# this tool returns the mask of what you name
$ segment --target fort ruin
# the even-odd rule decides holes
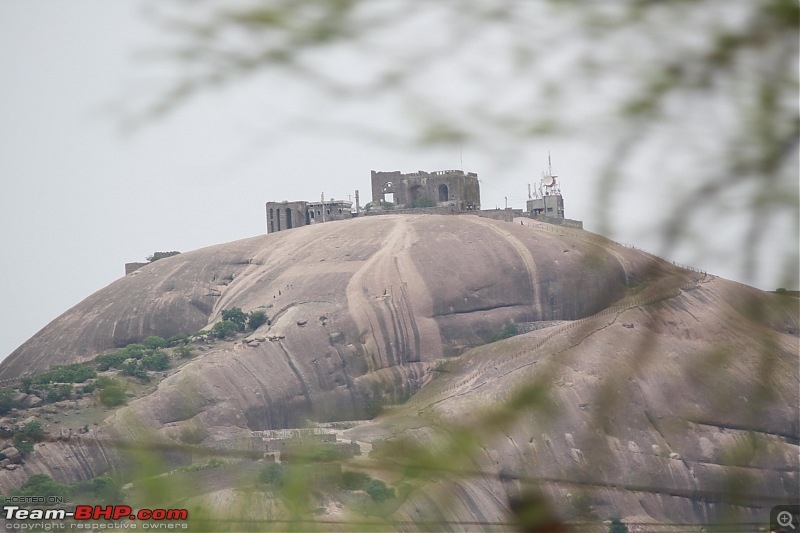
[[[387,205],[410,207],[454,207],[459,211],[480,211],[480,184],[476,173],[466,173],[460,170],[447,170],[430,172],[420,171],[414,173],[404,174],[398,171],[386,172],[372,170],[371,175],[372,203],[374,209],[380,209]]]
[[[510,222],[515,217],[529,217],[548,223],[568,226],[582,229],[582,222],[564,218],[564,202],[555,176],[549,171],[543,177],[535,197],[530,196],[525,209],[507,209],[482,210],[480,202],[480,181],[476,173],[459,170],[445,170],[429,172],[420,170],[412,173],[403,173],[399,171],[379,171],[371,170],[371,202],[362,210],[359,199],[359,191],[355,190],[355,206],[351,200],[325,200],[323,193],[319,202],[298,201],[266,202],[267,234],[308,225],[363,216],[390,214],[468,214]]]
[[[352,202],[348,201],[331,199],[326,202],[323,197],[320,202],[292,201],[274,202],[266,202],[266,214],[268,234],[297,227],[336,220],[342,220],[352,218]]]

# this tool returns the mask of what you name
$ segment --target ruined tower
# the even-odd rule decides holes
[[[373,209],[380,209],[388,204],[393,204],[399,207],[420,207],[453,206],[462,211],[480,210],[480,187],[477,174],[464,172],[460,170],[449,170],[429,172],[421,171],[414,173],[404,174],[399,171],[385,172],[371,170],[372,199]]]

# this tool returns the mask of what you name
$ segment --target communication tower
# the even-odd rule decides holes
[[[529,185],[529,199],[527,203],[527,211],[532,215],[538,215],[559,218],[564,218],[564,209],[563,200],[557,175],[553,174],[550,154],[548,151],[548,166],[547,171],[542,173],[542,176],[532,198]]]

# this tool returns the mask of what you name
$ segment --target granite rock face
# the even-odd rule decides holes
[[[782,500],[797,494],[798,420],[798,311],[782,298],[706,275],[684,271],[639,251],[624,248],[585,231],[499,222],[472,216],[377,216],[305,227],[206,248],[157,261],[95,293],[44,328],[0,365],[0,380],[60,364],[81,361],[150,335],[168,336],[202,329],[220,320],[223,309],[264,310],[272,320],[243,341],[203,352],[161,382],[155,392],[121,409],[82,441],[47,444],[14,479],[43,470],[62,480],[85,479],[122,464],[124,452],[92,438],[208,444],[254,430],[295,428],[308,419],[327,421],[365,418],[370,405],[407,402],[379,422],[353,429],[353,439],[376,442],[408,434],[423,442],[431,436],[430,419],[468,425],[480,410],[503,401],[514,389],[546,376],[553,416],[519,416],[502,435],[484,436],[485,453],[475,463],[486,476],[455,482],[452,494],[439,488],[399,508],[398,518],[413,520],[418,509],[466,520],[486,521],[506,512],[508,500],[525,488],[521,477],[537,480],[540,490],[565,510],[691,521],[707,519],[714,510],[712,492],[731,474],[747,473],[756,493],[768,496],[747,508],[759,513],[767,499]],[[483,345],[510,323],[532,324],[530,333]],[[575,486],[595,487],[579,500]],[[439,371],[446,357],[448,372]]]
[[[800,384],[797,335],[791,333],[797,320],[797,303],[707,275],[681,290],[660,292],[661,298],[631,297],[595,317],[515,337],[472,350],[387,419],[350,430],[350,437],[384,443],[403,438],[437,447],[436,428],[446,421],[457,427],[474,428],[482,437],[475,468],[481,475],[431,485],[398,511],[397,520],[411,520],[415,516],[434,516],[456,521],[483,523],[507,514],[506,502],[523,494],[537,493],[563,520],[592,521],[620,515],[630,523],[659,524],[705,524],[709,523],[764,524],[773,504],[796,502],[800,496]],[[479,413],[495,410],[514,392],[534,384],[546,386],[546,399],[523,407],[502,429],[481,434]]]
[[[219,245],[159,260],[95,293],[59,317],[12,353],[0,366],[0,380],[37,372],[55,364],[77,362],[152,335],[168,337],[178,333],[192,333],[219,319],[223,308],[265,309],[273,320],[272,334],[285,334],[288,349],[321,349],[320,344],[346,351],[348,346],[363,346],[363,363],[374,369],[450,355],[486,340],[507,322],[573,319],[592,314],[620,298],[635,272],[625,261],[642,266],[648,261],[622,248],[615,253],[587,240],[565,238],[556,234],[470,216],[382,216],[308,227]]]

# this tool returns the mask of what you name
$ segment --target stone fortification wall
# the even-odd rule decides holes
[[[125,275],[131,274],[133,272],[149,264],[150,263],[144,262],[134,262],[130,263],[125,263]]]
[[[362,213],[362,215],[367,216],[398,214],[424,214],[447,215],[452,215],[457,214],[460,212],[457,206],[450,205],[444,206],[425,208],[402,208],[386,209],[372,210]]]
[[[523,216],[523,211],[520,209],[497,209],[493,210],[468,211],[459,214],[471,215],[503,221],[512,222],[515,217]]]
[[[545,215],[531,215],[530,218],[544,222],[550,224],[563,226],[578,229],[583,229],[583,223],[582,221],[564,218],[544,216]]]
[[[166,252],[154,252],[152,256],[145,258],[149,261],[152,262],[174,256],[182,253],[178,251],[168,251]]]
[[[178,255],[182,252],[176,251],[169,251],[167,252],[154,252],[152,256],[147,257],[148,262],[134,262],[125,264],[125,275],[131,274],[141,268],[156,261],[177,255]]]
[[[307,223],[306,217],[308,202],[302,201],[294,202],[266,202],[267,233],[272,233],[306,225]]]
[[[309,437],[313,435],[317,435],[331,433],[327,428],[318,428],[303,428],[253,431],[252,434],[259,437],[269,439],[284,439]]]
[[[447,206],[442,206],[426,208],[401,208],[377,210],[372,210],[361,214],[364,216],[372,216],[396,214],[407,215],[417,215],[421,214],[430,215],[471,215],[503,221],[512,222],[514,218],[524,216],[523,211],[519,209],[488,210],[462,211],[456,206],[451,205]]]
[[[352,202],[332,199],[324,202],[308,202],[304,201],[284,202],[266,202],[266,211],[267,232],[271,233],[318,223],[349,219],[353,216],[351,212]]]

